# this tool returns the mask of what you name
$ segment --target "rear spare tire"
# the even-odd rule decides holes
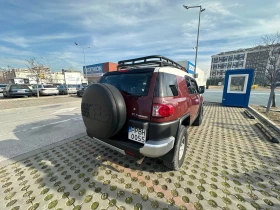
[[[104,139],[109,138],[114,135],[122,128],[125,123],[126,119],[126,107],[125,102],[122,95],[118,89],[112,85],[106,84],[97,83],[89,86],[84,92],[82,100],[81,109],[83,120],[89,136],[94,137],[98,139]]]

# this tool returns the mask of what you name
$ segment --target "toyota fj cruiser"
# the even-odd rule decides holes
[[[119,61],[117,71],[105,73],[98,83],[89,86],[84,93],[82,100],[81,108],[83,120],[87,130],[87,134],[96,141],[105,145],[124,154],[132,155],[138,159],[137,163],[141,164],[145,157],[159,158],[163,160],[164,165],[173,170],[178,170],[183,164],[186,152],[188,135],[187,132],[187,127],[191,125],[199,126],[202,122],[203,116],[203,98],[201,95],[204,91],[204,86],[198,87],[195,79],[188,73],[186,69],[179,64],[163,56],[149,56],[128,60]]]

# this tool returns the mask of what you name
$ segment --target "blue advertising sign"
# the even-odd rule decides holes
[[[194,74],[195,65],[192,63],[188,61],[188,66],[187,67],[188,73],[193,74]]]
[[[102,74],[103,72],[103,64],[101,63],[99,64],[87,65],[85,69],[85,66],[83,66],[83,72],[85,76],[86,73],[86,69],[87,71],[87,75],[89,75]]]

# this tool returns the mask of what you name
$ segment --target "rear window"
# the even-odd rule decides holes
[[[74,85],[67,85],[68,88],[76,88],[76,86]]]
[[[44,88],[58,88],[56,86],[52,85],[44,85]]]
[[[14,89],[28,89],[30,88],[26,85],[12,85],[11,87],[12,91]]]
[[[178,92],[172,92],[172,87],[178,88],[177,85],[177,80],[176,75],[167,73],[160,72],[158,75],[157,81],[154,94],[155,97],[168,97],[177,96],[178,94]]]
[[[144,96],[148,95],[149,88],[151,79],[153,74],[153,72],[143,72],[141,73],[128,73],[116,74],[104,76],[101,78],[100,83],[106,83],[114,86],[125,93],[130,95],[137,96]]]

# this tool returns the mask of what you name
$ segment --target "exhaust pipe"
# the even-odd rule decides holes
[[[142,157],[142,158],[136,161],[138,165],[141,165],[143,161],[145,158],[145,156]]]

